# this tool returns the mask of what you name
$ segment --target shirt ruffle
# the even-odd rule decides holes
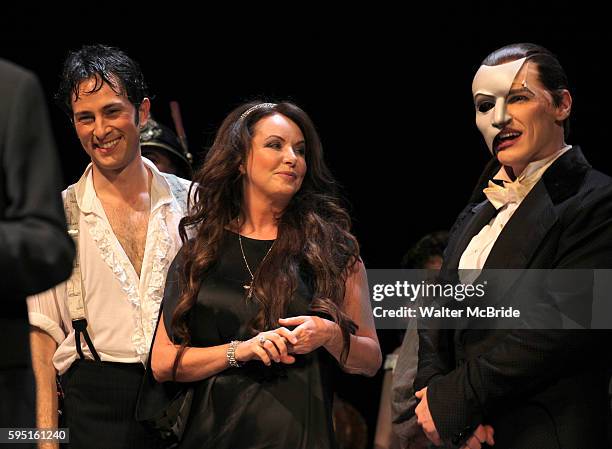
[[[113,273],[132,306],[132,312],[134,331],[132,338],[132,343],[139,358],[145,363],[150,349],[165,285],[167,270],[171,261],[169,255],[174,242],[170,236],[166,220],[166,213],[171,204],[163,204],[153,218],[153,223],[148,223],[152,234],[147,236],[153,238],[152,250],[153,252],[147,288],[142,301],[139,295],[138,285],[135,285],[128,273],[132,268],[128,259],[117,254],[114,249],[113,242],[114,236],[105,224],[102,218],[94,214],[87,215],[85,219],[90,225],[89,231],[104,261]]]

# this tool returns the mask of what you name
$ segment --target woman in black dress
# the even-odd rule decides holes
[[[236,108],[223,122],[202,169],[195,176],[194,206],[179,228],[185,244],[169,270],[162,315],[152,351],[151,367],[157,381],[197,382],[192,407],[180,448],[335,448],[331,411],[333,370],[339,365],[346,372],[374,376],[382,361],[372,317],[366,275],[355,238],[350,234],[350,218],[335,196],[335,183],[323,160],[321,144],[311,120],[301,109],[290,103],[249,103]]]

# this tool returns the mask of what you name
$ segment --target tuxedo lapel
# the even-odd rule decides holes
[[[453,242],[449,242],[449,249],[445,254],[447,257],[444,269],[454,271],[458,269],[460,258],[471,240],[496,214],[496,210],[490,202],[487,200],[465,210],[465,217],[455,232],[456,237]]]
[[[557,220],[559,204],[575,194],[580,187],[586,172],[590,167],[578,146],[574,146],[551,165],[529,193],[507,224],[495,243],[483,268],[497,268],[516,269],[527,268],[540,244]],[[490,201],[486,200],[476,205],[470,205],[464,209],[452,231],[442,270],[447,273],[458,270],[460,258],[473,237],[495,216],[496,212]],[[482,198],[482,187],[480,184],[473,194],[473,198]],[[487,175],[492,171],[488,168]]]
[[[543,180],[540,180],[533,188],[510,219],[496,241],[484,265],[483,269],[518,269],[527,268],[528,264],[544,238],[557,219],[557,215]]]
[[[479,282],[488,282],[490,295],[489,300],[492,304],[506,297],[507,292],[511,289],[523,274],[523,269],[528,268],[530,262],[551,228],[557,220],[557,215],[544,183],[541,179],[529,193],[507,223],[492,248],[483,267],[484,271],[479,278]],[[509,305],[505,301],[503,305]]]
[[[509,221],[495,243],[489,255],[483,268],[488,269],[517,269],[528,268],[530,262],[548,232],[558,219],[558,205],[568,198],[576,194],[584,178],[586,172],[590,167],[579,147],[575,147],[563,155],[552,164],[533,188]]]

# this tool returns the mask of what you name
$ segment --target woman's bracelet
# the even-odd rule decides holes
[[[235,355],[236,347],[243,341],[233,340],[235,341],[231,341],[227,349],[226,356],[230,367],[232,367],[236,368],[241,367],[241,364],[236,360]]]

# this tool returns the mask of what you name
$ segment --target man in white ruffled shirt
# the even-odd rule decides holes
[[[57,99],[62,102],[74,125],[78,138],[91,160],[80,180],[63,193],[69,220],[71,211],[76,211],[71,232],[78,234],[78,266],[68,282],[28,299],[30,322],[46,334],[33,349],[34,356],[47,361],[46,368],[35,372],[39,394],[38,426],[44,428],[57,427],[55,370],[60,374],[64,397],[62,426],[70,428],[70,447],[136,448],[157,446],[156,437],[134,420],[136,397],[154,332],[168,268],[181,244],[177,226],[185,211],[189,181],[159,172],[153,163],[140,156],[139,132],[149,116],[150,101],[146,96],[146,87],[138,65],[119,49],[93,44],[68,55]],[[73,308],[82,311],[84,320],[75,320]]]

